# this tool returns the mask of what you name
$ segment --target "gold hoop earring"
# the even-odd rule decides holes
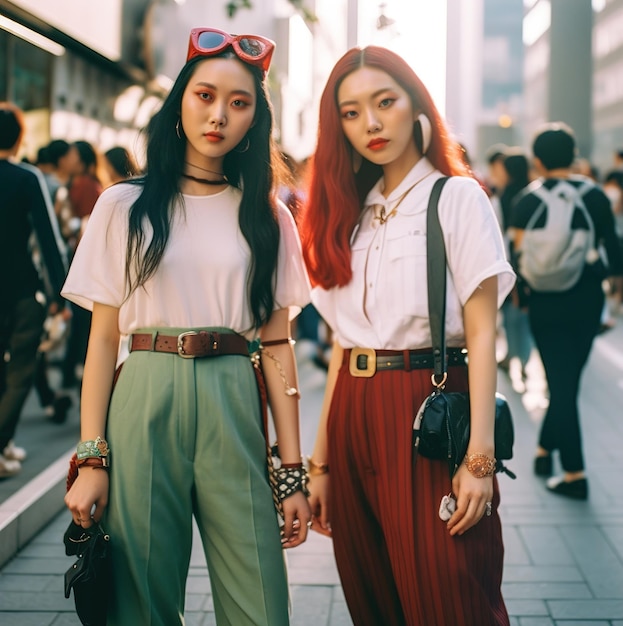
[[[180,131],[180,126],[181,118],[178,118],[178,119],[175,126],[176,136],[177,134],[178,139],[182,139]]]
[[[238,145],[234,150],[235,152],[240,153],[244,153],[248,151],[250,147],[250,140],[248,136],[246,136],[246,147],[245,145],[244,149],[238,149]]]

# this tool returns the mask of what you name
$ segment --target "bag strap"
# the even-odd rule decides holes
[[[439,384],[445,383],[446,367],[445,325],[446,299],[446,250],[438,213],[438,203],[441,192],[449,177],[444,177],[437,180],[434,185],[430,196],[427,211],[427,281],[429,320],[432,344],[434,369],[434,379]]]

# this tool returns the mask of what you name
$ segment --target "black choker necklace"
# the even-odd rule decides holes
[[[214,171],[194,164],[187,161],[185,161],[186,164],[203,171],[219,175],[223,175],[223,173],[221,172]]]
[[[212,180],[201,178],[196,177],[182,172],[181,176],[187,179],[200,183],[210,185],[220,185],[229,184],[226,176],[219,180]]]

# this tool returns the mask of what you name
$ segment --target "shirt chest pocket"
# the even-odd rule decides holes
[[[374,232],[356,232],[352,238],[351,247],[351,266],[354,274],[358,274],[360,272],[364,272],[367,263],[367,259],[375,234]]]
[[[426,236],[422,231],[415,230],[404,232],[389,233],[386,240],[387,262],[387,286],[392,298],[396,304],[395,314],[400,317],[411,317],[428,318],[427,275]]]

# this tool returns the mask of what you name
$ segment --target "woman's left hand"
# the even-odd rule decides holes
[[[308,523],[312,520],[311,510],[306,497],[300,490],[283,500],[284,524],[282,531],[282,548],[289,548],[295,547],[303,543],[306,539],[308,534],[309,528]]]
[[[452,480],[452,487],[457,499],[457,509],[446,524],[451,535],[461,535],[480,521],[486,512],[486,503],[491,503],[493,496],[493,477],[476,478],[470,473],[465,464],[461,464]]]

